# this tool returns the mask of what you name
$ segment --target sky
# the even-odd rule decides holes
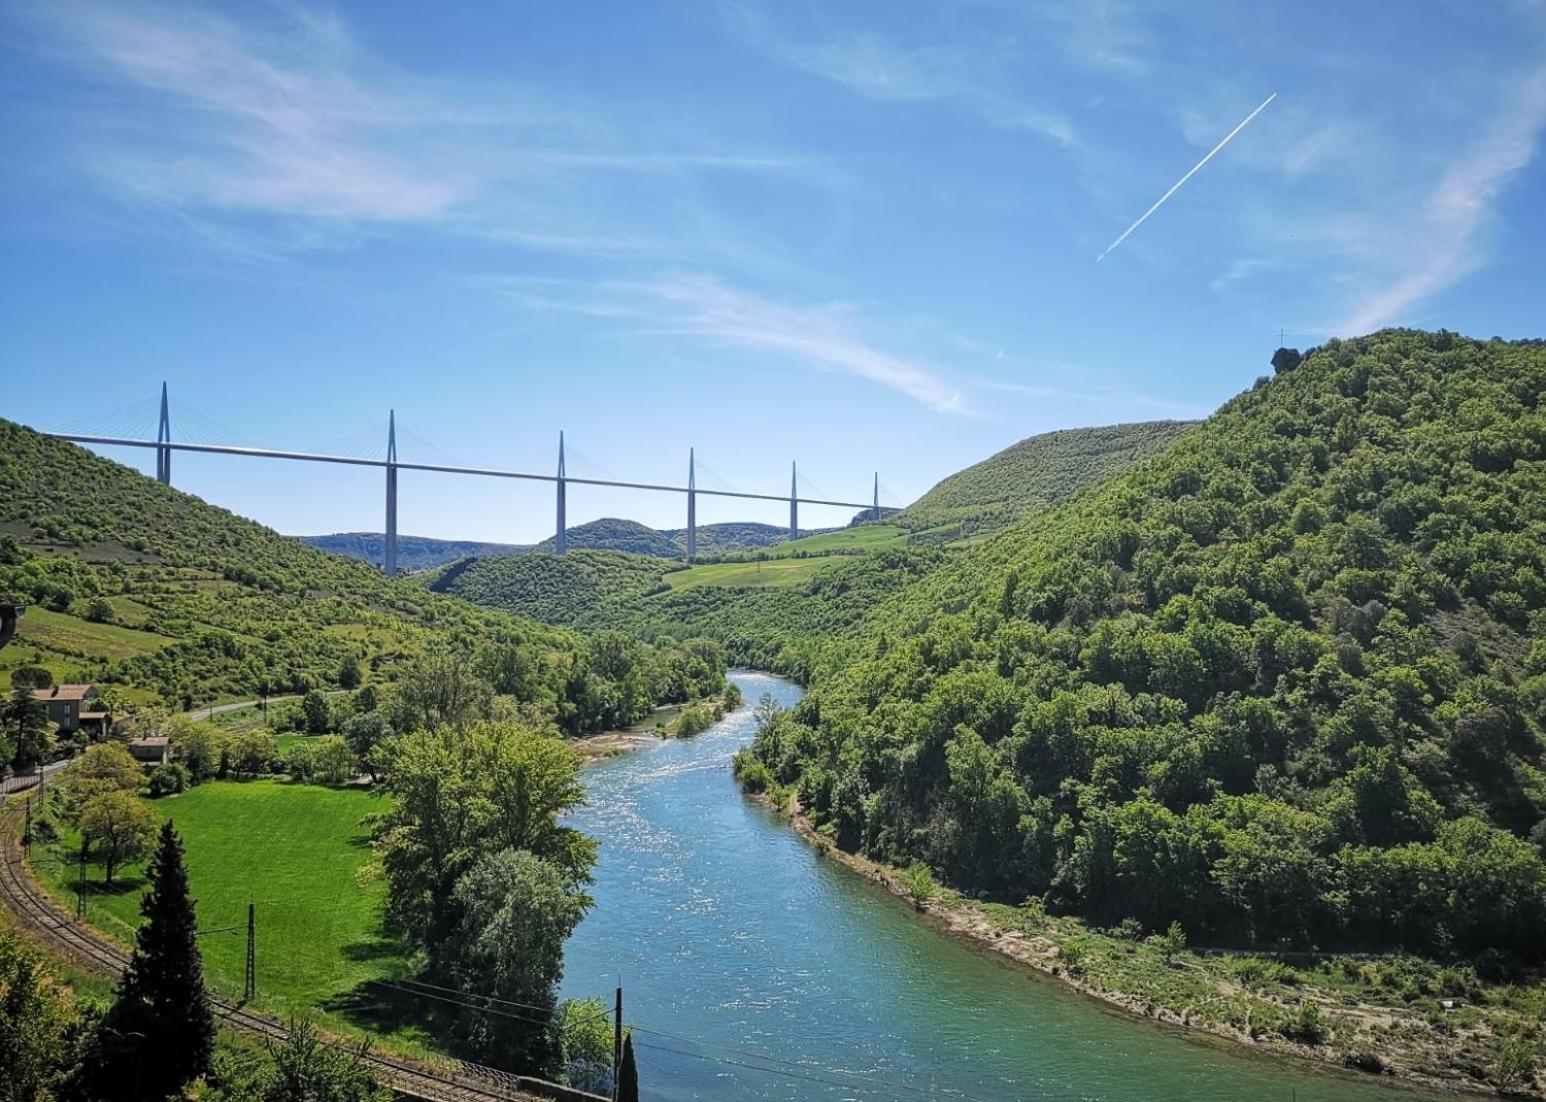
[[[877,471],[885,504],[906,504],[942,477],[1028,435],[1058,428],[1206,414],[1266,372],[1272,351],[1399,324],[1503,337],[1546,337],[1546,167],[1546,2],[1261,3],[1100,0],[810,3],[800,0],[472,4],[250,2],[205,5],[0,0],[0,415],[41,429],[155,434],[155,395],[167,381],[176,437],[368,456],[382,452],[389,409],[397,410],[400,458],[550,472],[563,429],[570,474],[682,483],[694,447],[700,485],[782,494],[797,460],[805,494],[866,502]],[[178,454],[173,484],[291,534],[382,528],[380,471]],[[451,538],[529,541],[551,534],[551,486],[404,473],[399,530]],[[665,528],[685,524],[685,502],[675,495],[570,487],[570,523],[617,514]],[[702,499],[698,519],[787,522],[787,506]],[[1274,100],[1100,262],[1096,257],[1274,92]],[[803,524],[842,524],[850,513],[809,507]],[[149,454],[104,451],[149,471]]]

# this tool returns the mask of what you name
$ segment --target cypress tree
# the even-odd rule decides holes
[[[630,1032],[624,1036],[623,1052],[618,1083],[618,1102],[639,1102],[639,1084]]]
[[[145,921],[137,933],[136,946],[120,982],[117,1000],[104,1022],[104,1061],[116,1081],[110,1085],[117,1097],[162,1098],[209,1071],[215,1036],[213,1012],[203,978],[201,956],[197,945],[195,907],[189,893],[182,844],[170,820],[164,824],[150,870],[151,889],[140,903]]]

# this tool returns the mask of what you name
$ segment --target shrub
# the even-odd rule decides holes
[[[178,762],[161,764],[151,772],[148,782],[149,795],[157,798],[183,792],[191,782],[190,773],[184,765]]]
[[[1324,1039],[1326,1030],[1319,1004],[1311,1000],[1305,1000],[1299,1004],[1296,1010],[1286,1021],[1282,1029],[1283,1035],[1288,1039],[1312,1046],[1320,1044]]]
[[[900,880],[917,908],[921,909],[934,898],[938,890],[933,874],[929,867],[921,862],[915,862],[900,872]]]
[[[743,750],[734,757],[734,775],[746,792],[756,794],[765,792],[773,785],[774,779],[766,764],[751,755],[750,750]]]

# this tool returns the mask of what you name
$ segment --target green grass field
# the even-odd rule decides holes
[[[371,1020],[373,998],[356,993],[366,981],[403,973],[407,966],[396,945],[379,932],[385,885],[357,882],[357,873],[371,856],[363,818],[383,806],[364,791],[262,780],[246,782],[210,782],[179,796],[148,802],[158,814],[172,817],[184,839],[190,880],[202,930],[245,925],[248,900],[256,904],[258,992],[261,1006],[279,1014],[322,1011],[329,1027],[356,1030],[386,1025],[395,1047],[413,1050],[425,1044],[420,1031]],[[113,890],[105,889],[101,868],[87,866],[87,916],[92,925],[128,943],[140,919],[137,903],[145,887],[142,865],[117,873]],[[246,938],[239,932],[209,934],[200,940],[209,982],[221,994],[240,995]],[[52,847],[34,849],[34,868],[53,891],[73,905],[77,872],[75,839],[67,837]]]
[[[17,639],[20,643],[31,642],[44,649],[90,654],[94,657],[116,660],[154,652],[171,643],[167,637],[111,624],[96,623],[65,614],[30,606],[18,622]]]
[[[760,562],[702,564],[665,575],[665,579],[673,590],[679,591],[704,586],[753,587],[792,587],[805,584],[813,574],[830,560],[819,557],[800,559],[775,558]]]
[[[908,539],[908,530],[895,525],[869,524],[853,528],[846,528],[772,546],[766,550],[770,556],[786,557],[805,552],[813,555],[852,550],[876,550],[906,546]]]

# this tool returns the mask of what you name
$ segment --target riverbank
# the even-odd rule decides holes
[[[1331,956],[1296,964],[1260,955],[1190,950],[1158,938],[1138,940],[1095,931],[1076,919],[1048,915],[1040,907],[982,903],[938,885],[918,870],[900,870],[839,849],[801,813],[796,795],[760,793],[751,797],[779,814],[824,855],[906,901],[945,932],[1021,964],[1123,1012],[1181,1030],[1221,1038],[1267,1053],[1301,1059],[1430,1088],[1546,1099],[1540,1064],[1546,1017],[1546,984],[1479,986],[1459,972],[1412,958]]]

